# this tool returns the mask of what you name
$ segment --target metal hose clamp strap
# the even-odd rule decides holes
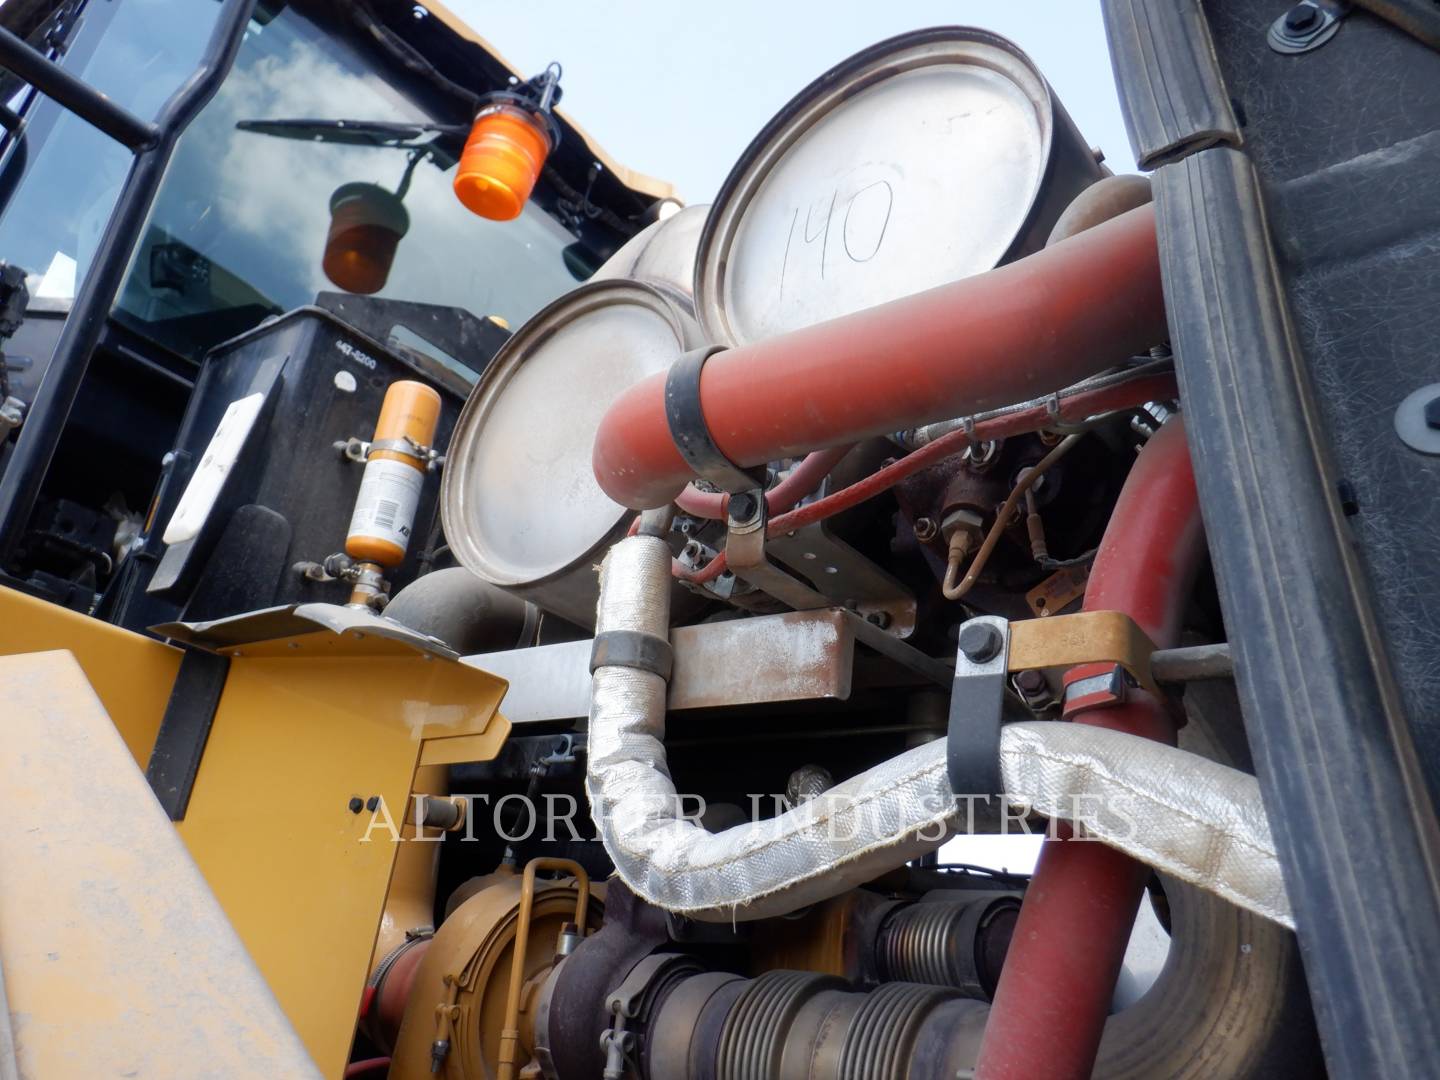
[[[673,651],[669,642],[657,636],[638,631],[614,630],[600,633],[594,638],[589,668],[591,675],[598,668],[604,666],[622,666],[650,672],[668,681],[673,667]]]
[[[700,381],[704,365],[710,357],[723,350],[723,346],[710,345],[684,353],[668,370],[665,388],[665,408],[668,427],[678,452],[696,474],[732,494],[764,487],[764,470],[745,470],[727,457],[716,445],[704,417],[700,396]]]
[[[435,456],[435,452],[432,448],[423,446],[408,438],[390,439],[374,440],[368,443],[369,452],[386,451],[401,454],[412,458],[423,463],[427,463]]]

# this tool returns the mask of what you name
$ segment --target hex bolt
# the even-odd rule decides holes
[[[380,798],[377,796],[372,796],[365,802],[365,807],[373,813],[377,809],[380,804]]]
[[[348,802],[348,809],[355,814],[359,814],[364,807],[364,801],[357,796],[351,798]]]
[[[1424,407],[1424,417],[1427,427],[1433,430],[1440,430],[1440,396],[1436,396],[1426,403]]]
[[[1043,673],[1037,669],[1027,669],[1017,673],[1015,677],[1015,685],[1023,694],[1038,694],[1048,687]]]
[[[928,517],[920,517],[915,520],[913,527],[916,538],[922,543],[927,543],[935,538],[938,532],[938,528],[934,520]]]
[[[1321,13],[1317,7],[1307,3],[1295,5],[1284,17],[1285,28],[1293,34],[1306,34],[1315,28],[1321,17]]]
[[[883,630],[888,628],[892,621],[890,614],[884,611],[876,611],[869,613],[866,617],[868,622]]]
[[[977,664],[986,663],[998,654],[1002,645],[1002,639],[999,632],[993,625],[981,623],[962,626],[957,643],[962,654],[970,661]]]
[[[731,518],[739,522],[749,521],[754,515],[758,507],[755,495],[746,492],[731,495],[728,504],[728,511]]]

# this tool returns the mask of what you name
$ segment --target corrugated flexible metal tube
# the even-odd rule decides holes
[[[1065,388],[1167,338],[1152,207],[1145,205],[1004,267],[847,316],[715,355],[705,365],[700,386],[702,411],[717,448],[734,462],[748,467],[1034,398]],[[672,440],[665,409],[664,373],[636,383],[617,399],[601,422],[593,453],[594,472],[602,488],[620,504],[642,510],[674,501],[694,476]]]

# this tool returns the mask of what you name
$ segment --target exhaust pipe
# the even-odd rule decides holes
[[[1167,338],[1153,210],[1144,205],[1005,267],[772,339],[719,353],[705,364],[700,384],[703,418],[718,449],[736,465],[748,467],[1042,396],[1073,384]],[[617,502],[636,509],[658,508],[676,499],[694,474],[676,447],[667,420],[664,373],[631,386],[611,407],[600,425],[592,456],[599,485]]]

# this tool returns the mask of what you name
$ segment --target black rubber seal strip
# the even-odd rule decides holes
[[[669,642],[659,637],[639,631],[615,630],[599,633],[594,639],[589,668],[591,673],[601,666],[623,666],[651,672],[668,681],[673,670],[673,651]]]
[[[744,470],[721,452],[715,443],[705,419],[700,398],[700,379],[706,361],[724,347],[711,345],[687,352],[672,365],[667,375],[665,390],[666,419],[674,443],[681,456],[696,474],[731,494],[764,488],[764,470]]]
[[[1343,513],[1331,464],[1344,429],[1325,422],[1311,380],[1324,370],[1316,357],[1298,355],[1278,255],[1292,241],[1271,239],[1263,183],[1244,153],[1216,148],[1164,167],[1156,175],[1156,212],[1164,289],[1194,471],[1257,775],[1298,930],[1300,949],[1331,1076],[1434,1076],[1440,1056],[1440,1027],[1433,1018],[1434,957],[1440,954],[1440,831],[1410,725],[1391,665],[1433,660],[1386,653],[1391,642],[1381,633],[1359,536]]]
[[[187,649],[182,659],[146,770],[146,776],[158,800],[172,821],[183,821],[231,663],[229,657],[196,649]]]

